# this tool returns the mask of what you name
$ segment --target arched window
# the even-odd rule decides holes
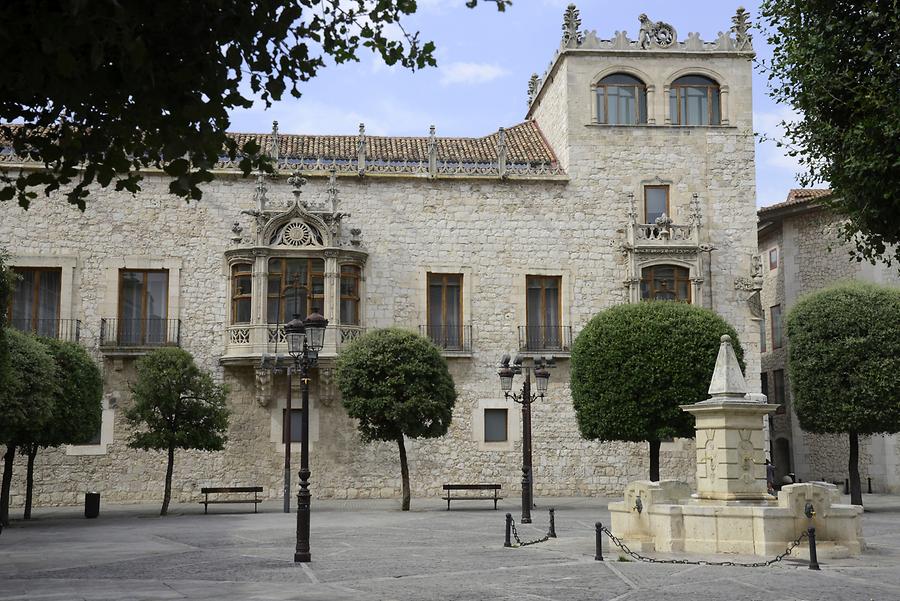
[[[313,309],[323,310],[325,260],[316,258],[271,258],[268,265],[267,323],[284,323],[291,320],[295,314],[302,319],[311,313]]]
[[[238,324],[249,323],[251,319],[252,268],[251,264],[247,263],[240,263],[232,265],[232,309],[231,318],[233,324]]]
[[[645,84],[639,79],[633,76],[621,73],[617,73],[605,77],[596,84],[597,119],[599,123],[615,125],[647,124],[647,96]]]
[[[720,93],[719,85],[713,80],[707,77],[699,75],[686,75],[675,80],[670,87],[670,111],[671,123],[675,125],[717,125],[721,124]]]
[[[340,277],[340,323],[343,325],[359,325],[359,314],[360,282],[361,270],[358,266],[352,265],[342,265]]]
[[[641,300],[670,300],[690,303],[691,297],[689,272],[688,268],[670,265],[658,265],[642,269],[641,288]]]

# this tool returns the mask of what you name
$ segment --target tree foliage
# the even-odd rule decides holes
[[[852,503],[862,505],[862,495],[858,465],[859,435],[900,432],[900,329],[897,325],[897,317],[900,313],[900,290],[870,284],[846,283],[802,297],[787,316],[787,334],[789,341],[789,372],[791,377],[793,407],[803,428],[812,432],[848,434],[850,445],[848,464]]]
[[[5,397],[10,393],[11,381],[13,375],[10,368],[8,345],[6,335],[9,302],[14,289],[15,275],[6,263],[8,256],[4,250],[0,247],[0,408],[6,404]]]
[[[342,403],[350,417],[358,420],[358,429],[363,440],[393,441],[399,445],[403,482],[403,509],[409,509],[409,487],[404,438],[435,438],[445,435],[449,427],[456,398],[455,387],[446,362],[437,348],[426,338],[402,329],[379,329],[366,333],[342,352],[337,362],[337,382],[342,395]]]
[[[0,526],[8,524],[9,498],[15,449],[24,442],[35,438],[52,415],[54,399],[59,393],[59,374],[54,360],[37,338],[10,329],[5,332],[8,345],[10,366],[13,377],[9,379],[6,393],[0,400],[0,443],[6,443],[2,480],[0,484]]]
[[[44,345],[35,337],[8,328],[5,333],[8,343],[11,370],[14,374],[9,391],[4,403],[0,407],[0,442],[15,443],[33,439],[40,433],[52,415],[55,398],[59,395],[59,387],[60,375],[52,356]]]
[[[5,53],[0,72],[0,121],[23,123],[24,127],[1,127],[0,136],[20,155],[42,163],[47,169],[0,175],[0,200],[16,199],[25,209],[37,195],[36,186],[48,194],[66,185],[67,200],[83,209],[91,184],[135,192],[139,189],[140,169],[161,168],[171,179],[170,192],[193,200],[202,197],[198,184],[212,180],[212,167],[221,156],[237,159],[245,176],[257,168],[272,172],[272,165],[254,142],[241,147],[226,135],[230,109],[251,107],[257,97],[268,107],[286,93],[299,98],[300,84],[314,77],[328,60],[340,63],[357,60],[362,47],[371,50],[389,65],[398,64],[412,69],[435,65],[434,44],[402,29],[402,21],[417,10],[416,0],[210,0],[137,2],[65,0],[11,0],[0,4],[0,35]],[[502,11],[509,0],[490,0]],[[390,33],[399,27],[401,34],[397,40]]]
[[[221,450],[226,440],[229,412],[226,404],[228,389],[225,385],[215,383],[209,375],[198,368],[189,352],[179,348],[164,348],[153,351],[136,362],[137,380],[131,387],[134,404],[125,413],[126,418],[134,428],[128,443],[130,447],[146,450],[166,450],[168,455],[164,497],[161,515],[166,515],[169,504],[175,449],[193,449],[210,451]]]
[[[791,376],[793,407],[803,428],[809,431],[823,433],[844,433],[852,431],[861,434],[900,432],[900,328],[897,321],[900,314],[900,290],[869,284],[853,283],[840,285],[811,294],[801,299],[788,314],[786,328],[789,344],[789,371]]]
[[[27,438],[19,441],[22,450],[27,456],[26,488],[24,518],[30,520],[33,498],[33,479],[35,458],[40,448],[53,447],[65,444],[78,444],[89,440],[100,429],[102,413],[102,378],[99,368],[84,348],[76,343],[49,338],[40,338],[41,342],[54,361],[59,377],[59,385],[52,401],[51,414],[45,423]]]
[[[742,365],[743,353],[733,328],[712,311],[688,304],[660,301],[651,301],[611,307],[592,318],[578,336],[573,346],[571,361],[571,385],[573,402],[581,435],[587,439],[651,442],[651,479],[658,480],[658,442],[667,438],[693,436],[693,419],[678,406],[706,400],[722,334],[730,335],[737,356]]]
[[[41,341],[53,359],[60,375],[58,393],[55,397],[51,416],[32,442],[42,447],[51,447],[66,444],[78,444],[90,439],[100,429],[102,414],[102,396],[103,388],[101,372],[98,366],[81,345],[71,342],[48,338]]]
[[[769,72],[770,94],[777,102],[792,106],[799,114],[798,120],[784,124],[789,153],[798,157],[805,172],[799,179],[804,186],[820,181],[828,182],[833,191],[829,205],[847,219],[842,234],[855,245],[857,260],[900,259],[900,242],[900,66],[900,22],[897,0],[765,0],[760,9],[768,26],[766,34],[774,53]]]

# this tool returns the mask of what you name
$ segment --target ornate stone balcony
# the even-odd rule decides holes
[[[227,364],[256,363],[264,355],[288,355],[287,343],[282,324],[238,324],[226,328],[225,350],[220,361]],[[350,325],[329,325],[326,330],[324,346],[319,355],[320,359],[334,358],[341,349],[365,332],[365,327]]]
[[[677,246],[696,247],[700,245],[699,228],[692,224],[681,225],[672,223],[671,220],[664,220],[659,223],[649,224],[642,224],[638,223],[632,224],[631,239],[631,244],[636,247],[647,246]]]

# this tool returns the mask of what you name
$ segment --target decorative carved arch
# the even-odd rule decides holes
[[[326,223],[319,217],[305,210],[298,205],[294,205],[291,209],[272,218],[263,228],[261,239],[262,244],[273,246],[302,247],[327,247],[332,246],[332,235]]]
[[[607,76],[619,73],[630,75],[639,79],[649,88],[653,85],[650,76],[646,73],[634,67],[623,65],[616,65],[604,69],[596,74],[591,81],[591,89],[595,88],[600,81]]]
[[[701,75],[709,78],[713,80],[719,85],[720,89],[727,89],[727,84],[725,78],[719,73],[710,69],[698,66],[687,67],[682,68],[670,74],[666,79],[664,85],[667,90],[676,79],[686,75]]]

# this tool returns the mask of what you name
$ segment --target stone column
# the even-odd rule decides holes
[[[672,118],[670,112],[670,86],[666,84],[663,88],[663,105],[664,125],[672,125]]]
[[[656,125],[656,98],[655,87],[652,83],[646,86],[647,99],[646,97],[647,109],[647,121],[648,125]]]
[[[730,125],[728,108],[729,90],[727,85],[722,85],[720,88],[720,117],[721,125]]]
[[[700,499],[725,501],[738,500],[771,500],[767,492],[762,417],[777,409],[777,405],[757,401],[747,394],[747,387],[732,347],[730,335],[723,335],[709,391],[710,399],[695,404],[682,406],[683,410],[695,416],[697,459],[697,495]]]

